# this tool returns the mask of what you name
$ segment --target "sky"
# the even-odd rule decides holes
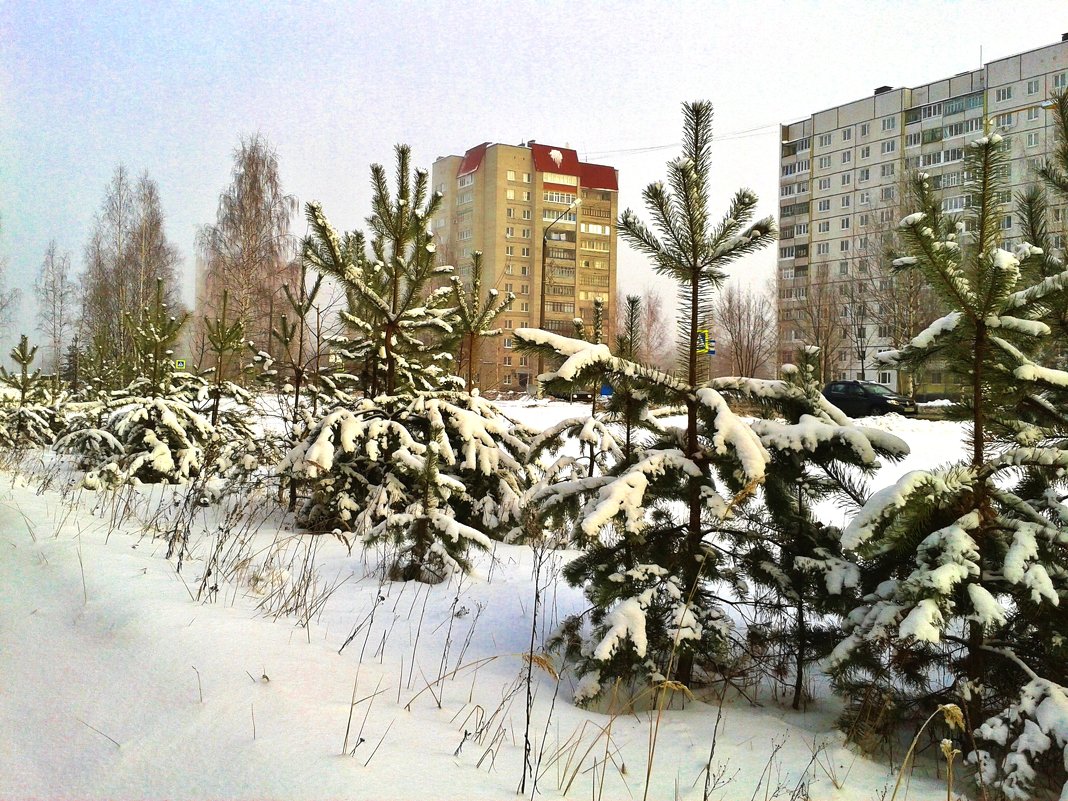
[[[7,282],[24,290],[20,312],[9,330],[0,329],[0,349],[35,325],[32,285],[50,239],[70,253],[76,270],[111,175],[121,162],[135,175],[147,171],[159,184],[169,237],[183,255],[187,299],[191,300],[196,231],[214,220],[218,196],[229,184],[233,152],[241,137],[260,132],[277,149],[284,188],[303,202],[317,199],[338,229],[360,228],[369,210],[369,164],[392,164],[395,143],[410,144],[415,163],[428,168],[439,155],[458,154],[483,141],[514,143],[529,140],[575,148],[581,158],[619,168],[621,208],[641,208],[641,189],[664,176],[664,163],[678,153],[682,102],[707,98],[715,106],[713,201],[720,209],[740,186],[756,190],[759,216],[776,213],[779,125],[870,94],[877,85],[912,86],[978,67],[985,61],[1056,42],[1068,28],[1068,4],[1062,0],[923,2],[804,2],[536,2],[242,3],[196,2],[76,3],[0,0],[0,258],[7,259]],[[671,292],[642,258],[620,243],[619,284],[630,292],[653,286]],[[735,266],[736,278],[760,287],[774,276],[774,247]]]

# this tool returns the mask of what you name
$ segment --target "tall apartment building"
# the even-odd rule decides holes
[[[1035,182],[1033,168],[1051,153],[1055,143],[1048,100],[1052,92],[1068,88],[1068,33],[1061,42],[984,64],[982,68],[911,88],[879,87],[874,94],[781,126],[780,181],[780,244],[777,278],[781,361],[790,362],[800,344],[830,344],[828,379],[867,377],[892,386],[898,382],[894,371],[872,367],[872,355],[890,346],[892,333],[872,304],[883,302],[872,280],[873,260],[882,256],[872,239],[896,224],[903,212],[902,181],[909,170],[922,170],[942,192],[944,210],[961,211],[965,207],[963,161],[966,144],[995,129],[1005,137],[1010,156],[1010,192],[1005,192],[1003,226],[1007,246],[1018,242],[1021,234],[1011,195]],[[926,377],[924,390],[934,393],[947,390],[937,369]],[[850,333],[842,337],[826,336],[826,328],[836,323]],[[1052,208],[1055,227],[1066,219],[1065,208]],[[862,350],[866,356],[863,368],[858,357]],[[812,330],[821,321],[825,331]]]
[[[472,253],[483,252],[483,296],[491,288],[516,294],[514,305],[497,320],[504,336],[482,341],[478,362],[479,384],[483,390],[525,391],[533,386],[537,360],[515,351],[511,330],[533,326],[571,336],[576,318],[592,323],[594,300],[604,300],[609,319],[614,313],[617,258],[615,222],[618,211],[618,171],[612,167],[581,162],[574,150],[531,142],[518,146],[484,143],[468,150],[463,156],[441,156],[433,164],[432,184],[444,199],[432,223],[441,263],[454,265],[462,278],[469,278]]]

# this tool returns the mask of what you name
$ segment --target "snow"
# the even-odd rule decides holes
[[[898,227],[903,228],[911,227],[916,225],[923,220],[926,216],[924,212],[915,212],[901,219],[898,224]]]
[[[206,798],[496,799],[514,795],[523,759],[523,700],[501,701],[526,668],[533,594],[533,556],[530,548],[493,542],[492,553],[475,555],[474,575],[432,587],[381,580],[379,569],[386,553],[334,537],[302,535],[259,494],[249,497],[256,514],[244,573],[221,585],[216,603],[193,601],[222,521],[208,516],[194,526],[194,552],[179,574],[149,527],[157,508],[170,508],[172,488],[136,488],[125,521],[114,522],[107,495],[58,492],[0,472],[0,677],[0,798]],[[805,774],[814,801],[876,797],[895,777],[886,767],[840,747],[836,703],[823,697],[798,714],[765,699],[762,707],[727,701],[716,754],[739,777],[716,798],[750,799],[779,739],[784,741],[774,768],[791,787]],[[642,796],[650,719],[645,713],[610,718],[570,703],[598,682],[593,674],[581,685],[565,674],[555,706],[553,678],[536,668],[533,731],[551,753],[586,727],[575,760],[593,743],[591,733],[611,719],[613,743],[628,775],[606,774],[604,798]],[[716,716],[715,705],[697,700],[663,713],[649,796],[672,798],[677,780],[684,799],[700,798],[700,781]],[[886,416],[865,425],[901,438],[913,449],[904,462],[881,467],[878,482],[884,484],[911,466],[952,458],[962,447],[962,425]],[[294,589],[305,553],[314,553],[315,570],[333,591],[304,627],[297,617],[269,613],[270,600]],[[542,604],[538,646],[565,616],[586,610],[587,600],[558,576],[570,553],[549,555],[550,600]],[[508,416],[539,430],[587,412],[586,404],[516,401],[501,404]],[[1036,688],[1031,718],[1051,740],[1068,730],[1065,697]],[[614,608],[611,629],[639,647],[644,616],[638,598]],[[817,742],[848,773],[841,791],[811,763]],[[496,728],[475,742],[475,729],[498,709],[505,737],[479,767]],[[945,784],[918,769],[910,797],[938,797]],[[352,698],[356,699],[349,748],[355,756],[339,757]],[[553,770],[538,783],[546,798],[562,797]],[[675,622],[687,629],[700,625],[679,605]],[[450,677],[425,690],[440,675],[443,652]],[[458,528],[448,536],[474,536]]]

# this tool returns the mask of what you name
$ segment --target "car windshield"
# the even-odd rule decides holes
[[[898,394],[881,385],[875,384],[864,385],[867,392],[871,394],[883,396],[889,396]]]

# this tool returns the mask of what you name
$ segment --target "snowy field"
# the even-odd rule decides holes
[[[203,799],[212,798],[499,799],[515,796],[522,770],[526,662],[535,590],[531,549],[504,545],[477,561],[475,576],[437,586],[381,582],[382,552],[352,549],[335,537],[299,535],[261,499],[249,499],[251,516],[232,581],[220,582],[203,572],[227,522],[211,516],[195,518],[195,551],[181,568],[165,555],[169,497],[153,493],[99,495],[43,489],[41,470],[30,475],[0,474],[0,799]],[[757,708],[737,699],[724,704],[712,767],[727,782],[711,799],[788,799],[802,786],[812,799],[878,799],[896,778],[886,768],[842,748],[833,699],[819,698],[800,714],[781,706],[768,691]],[[572,706],[573,678],[536,668],[532,756],[541,798],[644,798],[651,718],[648,712],[615,717]],[[648,799],[701,799],[718,708],[705,700],[668,712],[659,726]],[[884,467],[874,486],[882,486],[911,469],[949,461],[964,452],[960,424],[890,417],[864,422],[900,435],[914,451],[903,463]],[[551,557],[541,633],[584,606],[584,598],[556,575],[569,554]],[[588,407],[555,402],[536,406],[502,403],[511,416],[541,430]],[[909,798],[945,797],[944,783],[915,774]]]

